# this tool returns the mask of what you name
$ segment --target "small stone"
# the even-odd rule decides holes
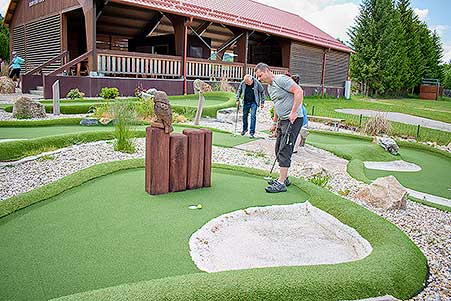
[[[80,121],[80,125],[87,126],[95,126],[99,124],[98,120],[94,118],[85,118]]]

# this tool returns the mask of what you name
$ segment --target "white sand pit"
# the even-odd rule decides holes
[[[369,161],[365,161],[364,164],[365,168],[377,170],[391,171],[410,172],[417,172],[422,170],[423,169],[419,166],[413,163],[408,162],[401,160],[395,160],[397,161],[383,162]]]
[[[361,237],[356,230],[342,223],[331,215],[313,206],[308,202],[299,204],[261,207],[254,207],[225,214],[210,221],[192,235],[189,242],[191,257],[199,269],[208,272],[213,272],[264,267],[317,265],[322,264],[333,264],[358,260],[368,256],[373,249],[367,240]]]

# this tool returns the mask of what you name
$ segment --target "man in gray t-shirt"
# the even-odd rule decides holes
[[[288,170],[291,164],[291,158],[296,140],[303,123],[302,105],[303,101],[303,89],[293,81],[290,76],[282,75],[274,75],[267,64],[260,63],[255,66],[255,73],[257,78],[264,83],[268,84],[268,89],[269,95],[274,104],[274,114],[272,131],[277,127],[277,138],[275,146],[275,151],[280,170],[279,179],[269,181],[270,186],[265,189],[269,193],[286,191],[286,187],[290,185],[288,177]]]

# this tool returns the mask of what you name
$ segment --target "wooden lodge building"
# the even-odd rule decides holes
[[[133,95],[134,89],[139,85],[165,90],[169,94],[193,93],[192,81],[197,78],[213,82],[225,78],[232,82],[240,81],[245,73],[253,74],[255,63],[264,62],[271,66],[274,73],[299,73],[306,94],[321,93],[337,96],[342,96],[349,69],[350,49],[297,15],[249,0],[11,0],[4,21],[10,30],[11,50],[16,51],[26,60],[23,76],[23,92],[26,93],[40,86],[44,86],[44,97],[52,98],[52,85],[56,80],[60,81],[61,95],[65,95],[71,88],[78,88],[89,96],[96,96],[102,87],[118,87],[122,95]]]

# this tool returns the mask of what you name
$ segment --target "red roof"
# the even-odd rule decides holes
[[[188,16],[196,18],[234,26],[249,29],[270,33],[292,39],[346,52],[351,52],[352,50],[337,40],[297,15],[277,9],[273,7],[249,0],[111,0],[117,2],[135,6],[139,6],[180,15]]]

